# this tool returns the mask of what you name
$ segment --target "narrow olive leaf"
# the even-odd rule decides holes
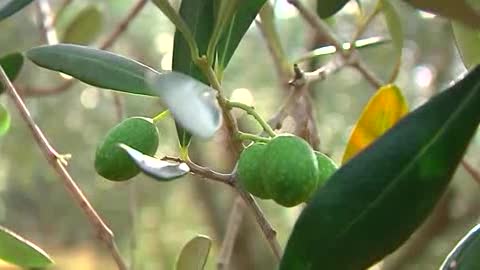
[[[382,0],[378,2],[378,3],[381,10],[385,18],[386,23],[392,40],[393,45],[395,49],[395,66],[389,81],[391,82],[395,81],[396,78],[400,69],[404,40],[403,30],[401,22],[400,17],[395,8],[389,0]]]
[[[53,264],[53,260],[49,257],[47,253],[37,246],[16,234],[9,230],[1,226],[0,227],[0,259],[5,261],[22,267],[29,268],[42,268]]]
[[[340,168],[323,187],[317,190],[310,202],[298,218],[287,244],[286,250],[281,262],[280,270],[295,269],[333,269],[352,270],[365,269],[402,245],[430,213],[444,192],[480,122],[480,65],[464,78],[411,113],[401,120],[381,137]]]
[[[408,113],[408,106],[404,97],[399,88],[394,85],[387,85],[382,87],[374,94],[365,107],[353,129],[348,142],[342,160],[343,164],[369,145],[375,140],[382,135]]]
[[[181,4],[179,14],[191,31],[194,38],[197,44],[200,55],[206,54],[208,44],[213,32],[214,24],[214,0],[183,0]],[[202,73],[195,64],[192,58],[198,56],[192,56],[187,42],[181,32],[177,30],[174,37],[174,44],[172,64],[172,70],[186,74],[208,85],[208,80]],[[179,142],[182,148],[188,147],[192,136],[180,125],[176,123]]]
[[[0,57],[0,65],[4,70],[7,76],[10,80],[10,81],[14,81],[20,72],[23,65],[24,59],[21,53],[12,53],[7,55]],[[0,85],[0,94],[3,93],[5,88],[1,82]]]
[[[189,241],[183,248],[177,260],[176,266],[176,270],[203,270],[207,261],[209,252],[211,247],[212,241],[208,236],[198,235]]]
[[[146,155],[135,149],[124,144],[119,144],[119,148],[120,147],[127,152],[130,157],[136,164],[141,171],[147,175],[157,180],[162,181],[170,181],[178,178],[183,176],[189,172],[190,170],[186,163],[175,163],[162,160]]]
[[[457,21],[476,29],[480,29],[480,12],[476,10],[469,4],[467,0],[459,0],[455,1],[449,0],[403,0],[415,7],[422,10],[446,17]]]
[[[266,0],[252,0],[243,2],[238,6],[236,13],[232,17],[230,22],[226,28],[218,44],[217,52],[218,56],[218,67],[224,70],[227,66],[239,44],[245,34],[262,7],[265,4]]]
[[[10,127],[11,121],[10,115],[4,106],[0,104],[0,136],[2,136],[7,132]]]
[[[158,73],[157,71],[149,67],[131,59],[106,51],[84,46],[68,44],[56,44],[58,45],[42,46],[33,48],[27,51],[26,56],[37,65],[48,69],[58,71],[67,74],[93,86],[120,91],[133,94],[150,95],[154,95],[148,88],[145,82],[144,77],[147,72]]]
[[[467,69],[472,69],[475,65],[480,64],[480,30],[475,30],[469,27],[456,22],[452,22],[452,27],[456,42],[457,47],[459,51],[464,64]]]
[[[480,269],[480,224],[478,224],[465,235],[450,253],[442,264],[439,270],[471,270]]]
[[[299,63],[316,57],[333,54],[336,52],[336,48],[330,45],[328,46],[324,46],[313,50],[303,55],[297,59],[294,63]],[[363,39],[356,40],[353,46],[358,49],[363,48],[370,48],[377,45],[381,45],[389,42],[392,40],[382,37],[378,36],[376,37],[371,37]],[[352,44],[348,42],[342,44],[342,48],[345,50],[351,50]]]
[[[220,128],[222,117],[221,112],[216,97],[216,91],[207,85],[189,76],[176,72],[171,72],[162,74],[154,73],[150,73],[146,74],[146,81],[148,82],[150,89],[156,93],[168,107],[176,122],[184,128],[190,133],[205,139],[212,137],[216,131]]]
[[[0,21],[1,21],[7,18],[19,11],[32,2],[34,1],[32,0],[10,0],[10,1],[0,7]]]
[[[66,29],[63,35],[62,40],[63,43],[71,43],[85,45],[92,43],[94,41],[101,31],[103,22],[103,16],[101,10],[95,5],[89,5],[80,11],[73,19],[69,24]]]
[[[349,1],[350,0],[317,0],[317,14],[322,18],[327,18],[335,14],[346,5]]]

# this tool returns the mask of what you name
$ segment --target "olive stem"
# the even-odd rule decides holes
[[[241,132],[237,132],[236,134],[236,138],[243,141],[246,140],[257,142],[262,142],[267,143],[271,140],[270,139],[253,134]]]
[[[227,104],[231,110],[233,108],[238,108],[243,110],[247,113],[255,118],[255,119],[262,127],[268,134],[271,137],[275,137],[276,135],[275,133],[268,123],[256,112],[254,107],[239,102],[235,102],[227,100]]]
[[[49,164],[56,172],[62,181],[66,189],[74,200],[85,214],[88,220],[94,228],[99,239],[105,243],[116,263],[119,270],[124,270],[128,269],[119,252],[114,240],[114,235],[110,228],[105,223],[90,203],[69,173],[62,162],[62,158],[49,142],[43,132],[34,121],[28,109],[12,83],[8,78],[4,70],[0,66],[0,82],[4,85],[7,92],[11,98],[24,121],[25,121],[33,136],[37,144],[42,151]]]
[[[170,115],[170,111],[168,109],[166,110],[165,110],[160,113],[159,114],[152,118],[152,120],[155,124],[157,123],[164,118]]]

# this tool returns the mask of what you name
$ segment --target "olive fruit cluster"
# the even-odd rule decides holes
[[[159,141],[158,130],[151,118],[136,117],[132,117],[123,121],[114,127],[109,131],[101,144],[97,147],[94,164],[97,173],[107,179],[114,181],[122,181],[130,179],[138,174],[140,170],[134,162],[122,148],[118,147],[119,142],[125,144],[147,155],[154,155],[158,147]]]
[[[279,204],[286,207],[291,207],[307,201],[315,190],[319,187],[336,171],[337,167],[333,161],[322,153],[314,152],[308,143],[299,137],[292,135],[286,134],[277,136],[267,143],[255,143],[251,145],[243,151],[238,162],[237,171],[237,175],[239,182],[247,191],[256,196],[263,199],[272,199]]]

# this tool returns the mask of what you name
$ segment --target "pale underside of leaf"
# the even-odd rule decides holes
[[[136,164],[142,172],[149,176],[161,181],[168,181],[176,179],[185,175],[190,172],[190,169],[186,163],[175,163],[162,160],[146,155],[140,152],[135,149],[124,144],[119,144],[119,148],[120,147],[127,152],[130,157]]]
[[[216,91],[211,87],[196,80],[189,76],[176,72],[172,72],[163,74],[151,73],[147,74],[146,79],[151,89],[157,93],[166,104],[172,114],[177,122],[191,133],[202,138],[210,138],[220,128],[222,116],[216,98]]]

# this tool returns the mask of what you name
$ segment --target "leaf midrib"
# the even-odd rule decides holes
[[[108,64],[105,62],[90,56],[89,57],[85,57],[81,55],[75,54],[64,54],[56,52],[50,52],[51,55],[58,57],[65,57],[65,56],[82,60],[88,61],[94,64],[96,64],[103,67],[104,68],[110,68],[114,70],[116,70],[120,73],[126,74],[141,80],[145,80],[143,76],[139,76],[135,73],[128,70],[129,69],[119,68],[122,67],[114,64],[116,63],[112,63]],[[150,70],[158,73],[158,72],[146,66],[139,66],[145,70],[149,69]],[[65,72],[62,70],[57,70],[57,71],[61,72]],[[125,60],[127,59],[123,59],[121,60]],[[33,62],[37,62],[39,61],[35,61]],[[42,65],[45,66],[47,65]],[[143,89],[146,90],[148,89]]]
[[[348,224],[346,228],[339,233],[331,242],[335,242],[340,239],[349,232],[352,227],[369,213],[369,210],[377,206],[380,201],[388,194],[391,189],[395,188],[399,180],[415,163],[437,140],[444,132],[449,123],[454,120],[457,116],[464,108],[473,95],[475,95],[478,90],[480,83],[476,83],[471,93],[467,95],[458,107],[458,109],[450,116],[442,127],[438,131],[430,142],[420,149],[410,163],[406,166],[404,168],[385,189],[381,192],[379,197],[370,203],[352,222]]]

